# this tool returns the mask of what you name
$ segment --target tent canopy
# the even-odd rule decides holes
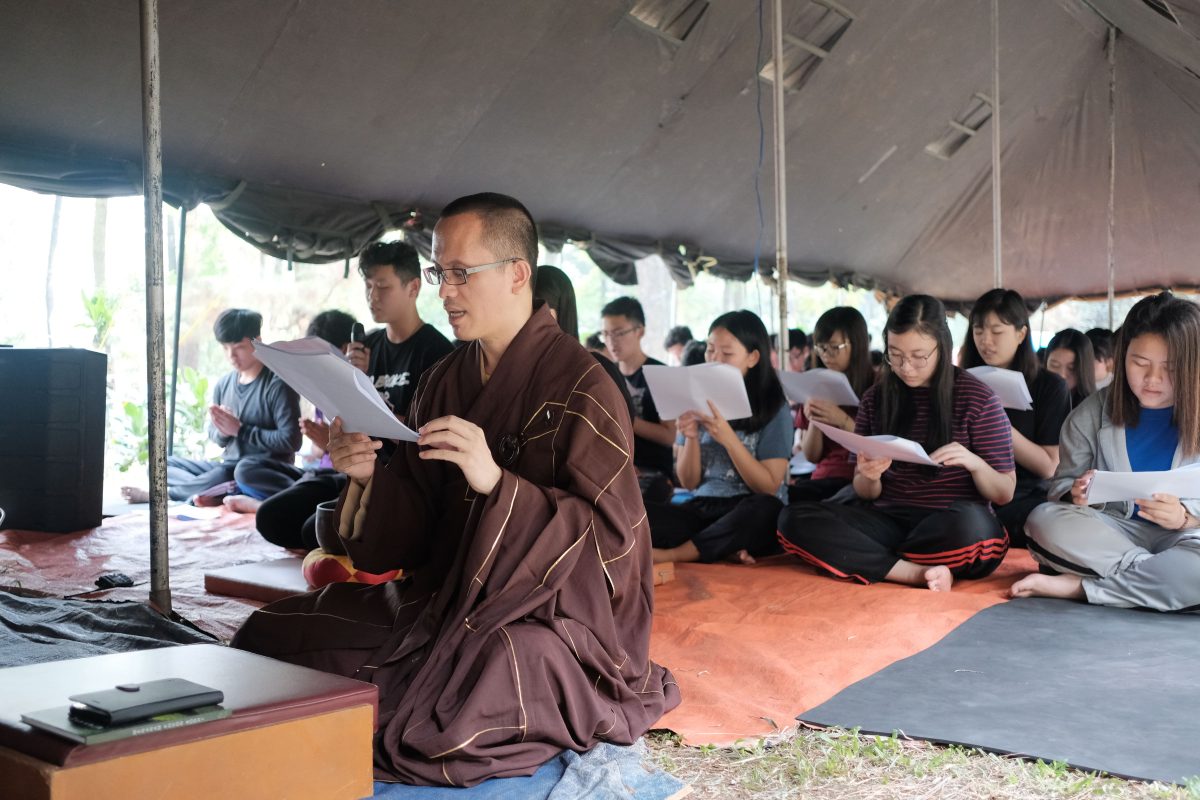
[[[769,85],[756,76],[770,56],[769,13],[739,0],[508,0],[504,3],[258,0],[251,9],[235,0],[178,0],[160,5],[165,193],[173,204],[209,203],[233,231],[274,255],[315,262],[346,259],[388,228],[404,224],[421,244],[439,207],[459,195],[487,189],[512,194],[530,206],[551,248],[575,240],[616,280],[633,283],[633,260],[657,252],[682,284],[696,267],[742,280],[752,273],[756,252],[773,253]],[[790,90],[787,96],[789,259],[792,276],[968,300],[991,288],[990,0],[784,0]],[[1200,0],[1005,0],[1001,5],[1001,111],[1005,283],[1033,300],[1103,293],[1106,288],[1110,118],[1107,26],[1116,25],[1116,289],[1193,285],[1200,190]],[[132,0],[41,0],[6,4],[0,14],[0,182],[70,195],[103,196],[140,191],[141,108],[137,3]],[[761,219],[754,186],[761,156]],[[758,94],[768,135],[760,140]]]

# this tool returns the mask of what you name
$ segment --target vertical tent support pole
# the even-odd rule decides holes
[[[140,0],[143,125],[143,175],[144,179],[146,300],[150,506],[151,603],[163,614],[171,614],[167,529],[166,439],[164,435],[165,399],[165,341],[162,208],[162,170],[159,51],[157,0]]]
[[[994,288],[1003,288],[1002,243],[1001,187],[1000,79],[1000,35],[999,0],[991,0],[992,66],[992,116],[991,120],[992,142],[992,201],[994,253]]]
[[[787,355],[790,345],[788,341],[788,299],[787,295],[788,275],[787,251],[786,178],[784,98],[783,31],[782,0],[773,0],[773,57],[775,69],[773,82],[774,112],[776,251],[776,272],[779,297],[779,322],[778,345],[779,361],[781,368],[787,369]]]
[[[1108,314],[1108,330],[1115,330],[1115,274],[1116,270],[1114,246],[1115,220],[1115,169],[1116,149],[1115,144],[1116,122],[1115,118],[1116,68],[1116,29],[1110,25],[1108,39],[1109,91],[1109,186],[1107,232],[1108,279],[1107,286]]]
[[[174,455],[174,444],[179,348],[181,321],[182,292],[186,249],[187,216],[188,212],[186,205],[181,207],[180,218],[180,240],[178,249],[175,302],[175,310],[171,386],[170,395],[168,449],[170,454]]]

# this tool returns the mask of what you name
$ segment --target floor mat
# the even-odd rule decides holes
[[[0,588],[10,587],[54,597],[73,596],[90,599],[146,601],[149,591],[149,516],[144,505],[143,510],[108,519],[98,529],[68,534],[56,534],[8,530],[0,533]],[[208,594],[204,587],[204,573],[226,566],[274,560],[292,553],[267,542],[254,529],[254,515],[223,511],[214,519],[186,521],[172,518],[168,520],[170,576],[174,612],[226,642],[250,613],[264,603],[247,599]],[[135,587],[96,591],[94,579],[106,572],[123,572],[135,581]]]
[[[1025,550],[1012,550],[995,574],[982,581],[959,581],[948,594],[892,584],[861,585],[833,580],[790,558],[771,559],[753,566],[725,564],[678,564],[674,581],[656,588],[651,657],[672,670],[679,684],[683,703],[654,726],[676,731],[687,745],[730,745],[740,739],[763,737],[792,725],[796,711],[818,705],[855,682],[928,647],[980,611],[1005,600],[1007,589],[1016,579],[1037,568]]]
[[[800,715],[802,722],[823,726],[860,727],[866,732],[888,734],[900,730],[906,736],[1067,763],[1076,767],[1136,779],[1181,782],[1200,773],[1200,696],[1195,675],[1200,659],[1200,622],[1195,616],[1108,608],[1068,601],[1039,598],[1014,601],[981,612],[931,648],[895,664],[839,693],[831,700]]]
[[[567,750],[544,765],[532,776],[492,779],[469,789],[413,786],[376,782],[374,797],[392,800],[533,800],[667,800],[684,797],[689,791],[681,781],[649,763],[649,756],[644,741],[640,740],[632,746],[624,747],[603,743],[582,755]]]

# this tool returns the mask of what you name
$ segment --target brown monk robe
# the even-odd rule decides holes
[[[579,343],[563,333],[541,304],[507,347],[486,384],[480,341],[460,348],[425,373],[412,402],[409,422],[414,428],[453,414],[481,427],[501,477],[488,495],[477,494],[455,464],[420,457],[417,444],[401,445],[386,466],[378,462],[365,489],[352,481],[339,510],[347,549],[356,566],[372,572],[401,567],[409,574],[404,581],[377,586],[334,584],[320,592],[276,602],[255,613],[235,637],[233,646],[376,683],[381,695],[375,762],[376,778],[424,784],[473,785],[487,778],[530,774],[564,748],[583,752],[601,741],[630,745],[680,700],[671,674],[648,659],[652,598],[650,537],[630,454],[632,426],[616,385]]]

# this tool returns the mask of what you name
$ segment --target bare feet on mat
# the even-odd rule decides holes
[[[148,503],[150,499],[148,490],[140,487],[130,486],[125,486],[121,488],[121,493],[126,502],[131,504]]]
[[[694,562],[700,560],[700,554],[693,542],[689,540],[681,545],[671,548],[653,548],[652,553],[653,563],[682,562]]]
[[[1013,584],[1010,590],[1010,596],[1014,598],[1025,597],[1049,597],[1080,600],[1086,599],[1082,584],[1082,580],[1079,576],[1071,575],[1054,575],[1030,574]]]
[[[263,501],[244,495],[228,495],[223,499],[223,503],[226,508],[239,513],[255,513]]]
[[[737,563],[745,565],[753,565],[757,563],[755,558],[745,549],[740,549],[728,559],[734,563]]]
[[[943,565],[938,565],[925,570],[924,575],[925,582],[931,591],[950,591],[953,584],[954,578],[949,568]]]
[[[885,580],[919,587],[924,586],[933,591],[950,591],[954,582],[954,578],[949,568],[943,565],[930,566],[920,565],[903,559],[898,561],[885,576]]]

